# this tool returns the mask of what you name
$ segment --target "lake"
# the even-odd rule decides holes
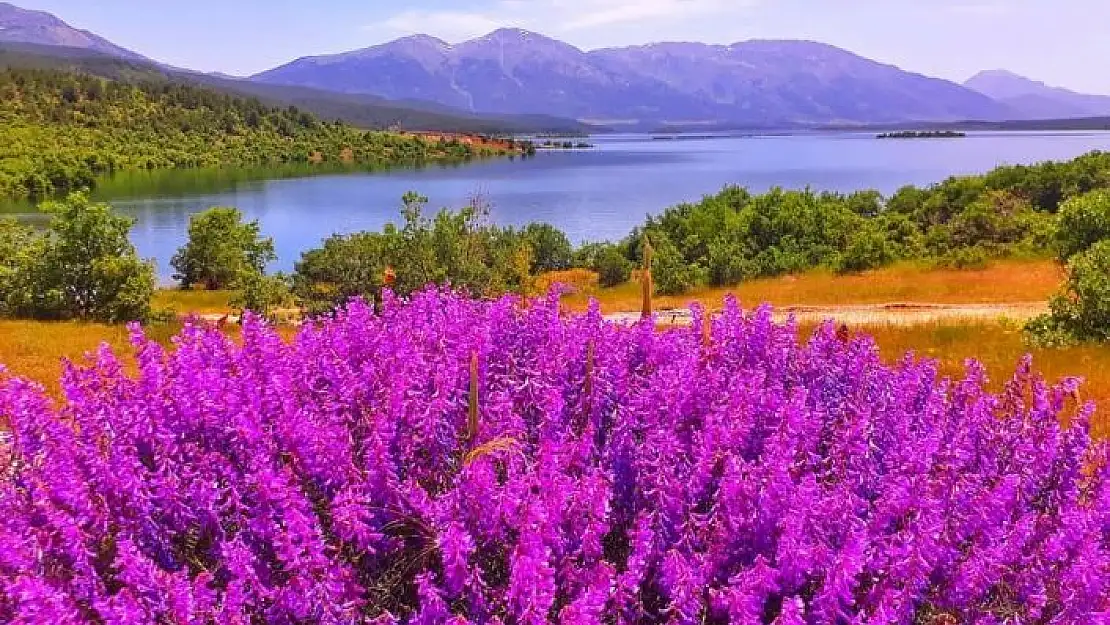
[[[499,224],[518,225],[544,220],[564,230],[574,242],[622,238],[648,214],[719,191],[726,184],[739,184],[759,192],[775,186],[842,191],[873,188],[889,194],[905,184],[927,185],[954,174],[982,173],[998,165],[1069,159],[1095,149],[1110,150],[1110,133],[1071,132],[1067,133],[972,133],[960,139],[877,140],[873,134],[829,133],[785,136],[688,138],[664,141],[640,134],[593,137],[594,150],[543,152],[529,159],[479,161],[458,166],[366,172],[340,172],[296,178],[297,170],[278,172],[202,172],[176,171],[134,174],[105,182],[95,195],[138,220],[132,237],[142,256],[156,259],[163,279],[170,274],[169,259],[184,241],[189,215],[216,205],[239,207],[250,219],[259,219],[266,234],[274,238],[280,259],[271,269],[290,270],[300,254],[334,233],[380,229],[386,222],[399,220],[400,197],[408,190],[430,197],[430,209],[461,206],[478,193],[491,205],[491,218]]]

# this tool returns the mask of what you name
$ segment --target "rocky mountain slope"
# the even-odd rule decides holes
[[[453,45],[428,36],[415,36],[344,54],[303,58],[253,77],[256,81],[399,98],[422,99],[474,111],[501,113],[541,113],[611,124],[646,122],[693,125],[726,122],[755,125],[834,123],[864,123],[922,120],[1001,119],[1010,113],[1007,106],[955,83],[908,72],[823,44],[805,41],[749,41],[726,46],[691,43],[669,43],[586,51],[538,34],[518,29],[502,29],[480,38]]]

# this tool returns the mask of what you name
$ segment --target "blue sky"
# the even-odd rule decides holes
[[[410,0],[390,2],[364,0],[14,0],[23,7],[50,11],[77,27],[86,28],[148,56],[183,67],[247,75],[298,57],[357,49],[420,31],[456,42],[502,26],[522,27],[560,38],[585,49],[666,40],[692,40],[723,44],[754,38],[803,38],[826,42],[910,70],[961,81],[981,69],[1004,68],[1057,85],[1088,92],[1110,94],[1110,0]]]

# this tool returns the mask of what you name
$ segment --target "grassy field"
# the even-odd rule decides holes
[[[886,362],[897,362],[908,352],[914,352],[918,357],[937,360],[942,374],[958,379],[964,375],[966,359],[976,359],[986,367],[994,391],[999,391],[1012,376],[1020,359],[1027,353],[1033,356],[1034,368],[1051,383],[1065,377],[1078,376],[1085,380],[1081,393],[1082,399],[1095,401],[1099,407],[1094,426],[1100,436],[1110,436],[1110,346],[1084,346],[1061,349],[1043,349],[1031,348],[1023,342],[1020,328],[1014,323],[978,321],[962,323],[936,323],[909,327],[888,325],[867,327],[861,330],[874,337]],[[811,326],[802,328],[803,334],[813,331]]]
[[[993,381],[999,386],[1008,380],[1020,358],[1029,351],[1033,354],[1036,368],[1050,381],[1067,376],[1080,376],[1086,378],[1082,397],[1096,401],[1101,405],[1099,427],[1102,434],[1110,434],[1110,347],[1092,346],[1053,350],[1030,349],[1022,341],[1020,329],[1011,324],[988,322],[956,324],[938,323],[913,327],[875,326],[863,330],[875,338],[885,358],[890,362],[897,361],[907,352],[914,351],[919,357],[939,360],[943,374],[958,377],[963,374],[965,359],[975,358],[985,365]],[[0,363],[6,364],[11,373],[30,378],[45,384],[52,393],[57,393],[62,358],[80,360],[85,353],[93,351],[103,342],[110,344],[130,364],[127,331],[124,327],[94,324],[0,321]],[[152,337],[165,343],[180,328],[175,324],[152,327],[149,332]],[[813,326],[802,327],[802,332],[808,335]]]
[[[818,271],[793,278],[753,281],[734,290],[748,308],[766,300],[780,307],[804,305],[824,306],[900,302],[1005,304],[1046,300],[1057,288],[1060,278],[1059,268],[1050,261],[1002,262],[982,271],[953,271],[931,270],[907,264],[858,276],[841,277]],[[910,326],[882,324],[854,328],[874,336],[886,360],[895,361],[911,350],[921,357],[939,360],[943,374],[961,377],[966,359],[975,358],[982,362],[999,388],[1010,377],[1020,357],[1031,351],[1036,367],[1049,381],[1072,375],[1087,379],[1082,396],[1104,405],[1098,426],[1101,433],[1110,436],[1110,347],[1092,346],[1053,350],[1031,349],[1023,343],[1020,328],[1013,322],[982,320],[941,321]],[[14,374],[36,379],[57,393],[61,358],[79,359],[104,341],[116,348],[118,353],[129,354],[126,328],[93,324],[0,321],[0,361]],[[163,291],[156,296],[155,307],[181,313],[218,313],[228,310],[229,292]],[[606,312],[635,311],[641,303],[637,284],[596,291]],[[656,307],[682,306],[695,299],[717,308],[728,290],[706,289],[682,298],[657,298]],[[153,326],[148,333],[164,343],[180,328],[178,324]],[[584,309],[587,300],[581,293],[567,298],[570,309]],[[802,333],[812,332],[813,324],[804,324]]]
[[[59,378],[62,370],[62,358],[80,362],[86,353],[94,352],[102,343],[108,343],[127,364],[132,365],[127,327],[73,322],[51,322],[0,320],[0,365],[6,366],[10,374],[28,378],[44,384],[53,395],[60,392]],[[146,331],[150,337],[165,343],[181,328],[178,324],[154,325]]]
[[[6,366],[9,373],[34,380],[44,384],[51,393],[57,394],[60,390],[59,379],[64,358],[80,363],[87,354],[93,352],[103,343],[110,345],[127,365],[132,365],[128,331],[125,326],[74,322],[50,322],[11,320],[0,320],[0,365]],[[151,304],[156,311],[171,310],[180,315],[218,313],[224,313],[230,310],[231,291],[206,291],[158,290]],[[180,331],[182,325],[177,322],[150,325],[146,330],[148,336],[164,344],[169,344],[170,339]],[[229,332],[235,333],[238,327],[233,324],[228,327]]]
[[[684,308],[696,300],[717,308],[728,294],[735,294],[747,308],[767,301],[778,307],[805,305],[824,306],[895,303],[900,302],[929,303],[994,304],[1044,302],[1058,289],[1063,277],[1060,267],[1051,260],[998,261],[986,269],[973,271],[936,269],[912,263],[906,263],[857,275],[839,276],[827,271],[819,270],[796,276],[756,280],[731,288],[701,288],[681,296],[656,296],[655,309]],[[230,310],[231,291],[159,290],[152,304],[156,310],[171,310],[179,314],[223,313]],[[634,281],[612,288],[600,289],[590,285],[563,299],[569,310],[584,311],[591,297],[597,298],[604,313],[636,311],[641,308],[641,288],[639,282]],[[546,292],[547,282],[541,278],[540,292]]]
[[[702,288],[681,296],[655,298],[655,309],[687,307],[691,301],[700,301],[711,307],[719,307],[726,295],[734,293],[747,308],[766,302],[776,306],[819,305],[881,304],[897,302],[991,304],[1045,301],[1058,289],[1063,277],[1060,267],[1051,260],[999,261],[986,269],[973,271],[936,269],[912,263],[905,263],[857,275],[839,276],[827,271],[815,271],[797,276],[750,281],[734,288]],[[585,310],[590,296],[596,297],[605,313],[636,311],[641,307],[640,283],[631,282],[617,287],[577,293],[566,298],[567,305],[574,310]]]
[[[223,313],[230,310],[230,301],[234,293],[232,291],[172,290],[157,290],[151,306],[156,310],[171,310],[179,314],[190,314]]]
[[[86,355],[93,352],[102,344],[109,344],[129,367],[132,363],[128,329],[124,326],[74,322],[49,322],[14,320],[0,320],[0,365],[6,366],[10,374],[28,378],[44,384],[52,394],[59,395],[63,358],[81,363]],[[229,303],[232,293],[228,291],[200,291],[158,290],[151,304],[155,310],[171,310],[179,314],[223,313],[229,310]],[[181,323],[152,324],[146,330],[148,336],[166,345],[180,329]]]

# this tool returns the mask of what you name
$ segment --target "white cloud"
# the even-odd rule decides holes
[[[501,27],[519,27],[557,36],[564,36],[611,27],[644,25],[669,20],[679,24],[685,20],[717,14],[723,15],[738,14],[760,0],[496,0],[482,7],[471,10],[407,10],[396,14],[379,23],[368,26],[368,30],[387,36],[427,33],[453,42],[471,38]]]

